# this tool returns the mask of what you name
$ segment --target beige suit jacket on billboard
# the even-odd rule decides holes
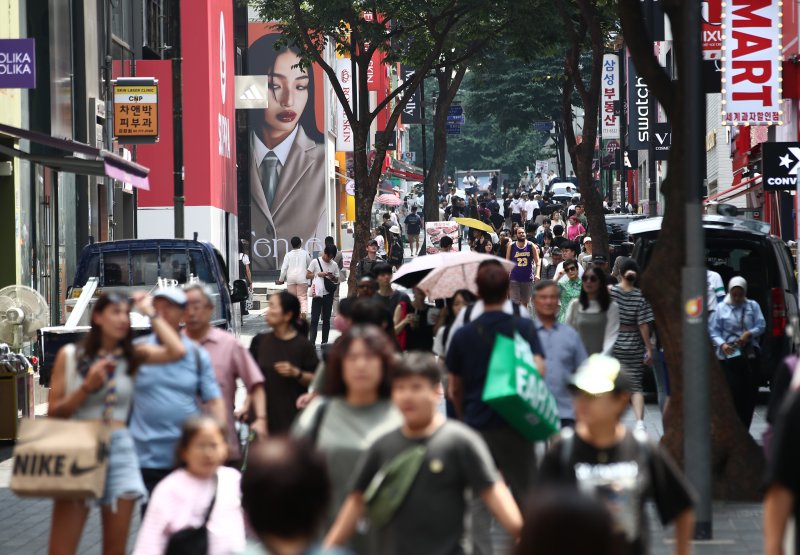
[[[292,236],[299,236],[308,252],[321,251],[325,236],[329,234],[327,227],[325,184],[325,146],[309,139],[301,127],[298,131],[285,163],[280,172],[277,189],[272,207],[267,205],[260,178],[259,167],[260,161],[250,157],[251,230],[252,240],[251,272],[255,273],[280,269],[283,257],[291,248],[289,242]],[[316,241],[308,242],[316,237]]]

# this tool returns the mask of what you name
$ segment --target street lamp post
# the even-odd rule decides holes
[[[712,539],[711,427],[710,422],[710,384],[708,362],[709,344],[707,328],[705,252],[700,189],[703,182],[705,154],[704,147],[706,102],[702,86],[701,7],[698,1],[690,4],[685,16],[686,33],[683,64],[685,73],[681,76],[680,85],[683,89],[685,102],[683,116],[686,174],[685,184],[686,190],[686,256],[682,274],[684,410],[684,458],[686,475],[700,496],[696,510],[695,539]]]

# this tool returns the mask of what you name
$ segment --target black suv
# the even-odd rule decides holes
[[[766,322],[766,330],[759,340],[762,348],[761,367],[761,377],[768,381],[783,358],[795,350],[793,339],[787,332],[787,324],[798,322],[798,289],[793,258],[786,244],[779,238],[769,234],[770,225],[763,222],[716,215],[706,215],[703,219],[707,268],[720,274],[726,287],[732,276],[743,276],[748,284],[747,296],[759,303]],[[631,222],[627,231],[636,238],[632,256],[643,270],[648,263],[661,226],[662,218],[658,217]]]

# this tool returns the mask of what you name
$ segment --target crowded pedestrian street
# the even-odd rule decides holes
[[[0,0],[0,555],[800,555],[800,293],[797,268],[800,233],[800,17],[797,3],[778,0],[68,0]]]

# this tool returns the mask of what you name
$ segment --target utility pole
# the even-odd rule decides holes
[[[113,123],[114,119],[113,112],[113,67],[112,44],[112,0],[108,0],[104,2],[105,14],[105,61],[104,68],[105,108],[106,112],[105,127],[105,144],[108,151],[113,152]],[[114,231],[115,221],[114,214],[115,202],[114,179],[105,176],[106,188],[106,195],[108,234],[109,241],[114,239]]]
[[[710,384],[708,369],[709,342],[707,333],[705,243],[703,231],[700,186],[704,180],[705,154],[703,139],[705,131],[706,99],[702,88],[701,7],[697,1],[685,12],[686,40],[683,51],[685,72],[679,81],[684,93],[683,127],[684,135],[681,139],[685,143],[686,191],[686,254],[685,265],[682,269],[683,345],[684,403],[684,452],[692,455],[684,457],[686,474],[700,497],[696,506],[695,540],[712,539],[712,502]]]
[[[424,183],[427,183],[428,170],[427,157],[426,126],[426,120],[425,82],[425,78],[423,78],[420,84],[421,117],[421,132],[422,166]],[[423,214],[424,212],[424,206],[423,208]]]
[[[170,22],[173,31],[172,35],[173,41],[172,47],[173,93],[172,97],[173,103],[173,151],[174,163],[173,172],[174,214],[174,238],[185,238],[184,217],[185,194],[184,189],[184,170],[182,126],[183,121],[182,112],[182,64],[180,38],[180,2],[175,0],[171,2],[172,8]]]

